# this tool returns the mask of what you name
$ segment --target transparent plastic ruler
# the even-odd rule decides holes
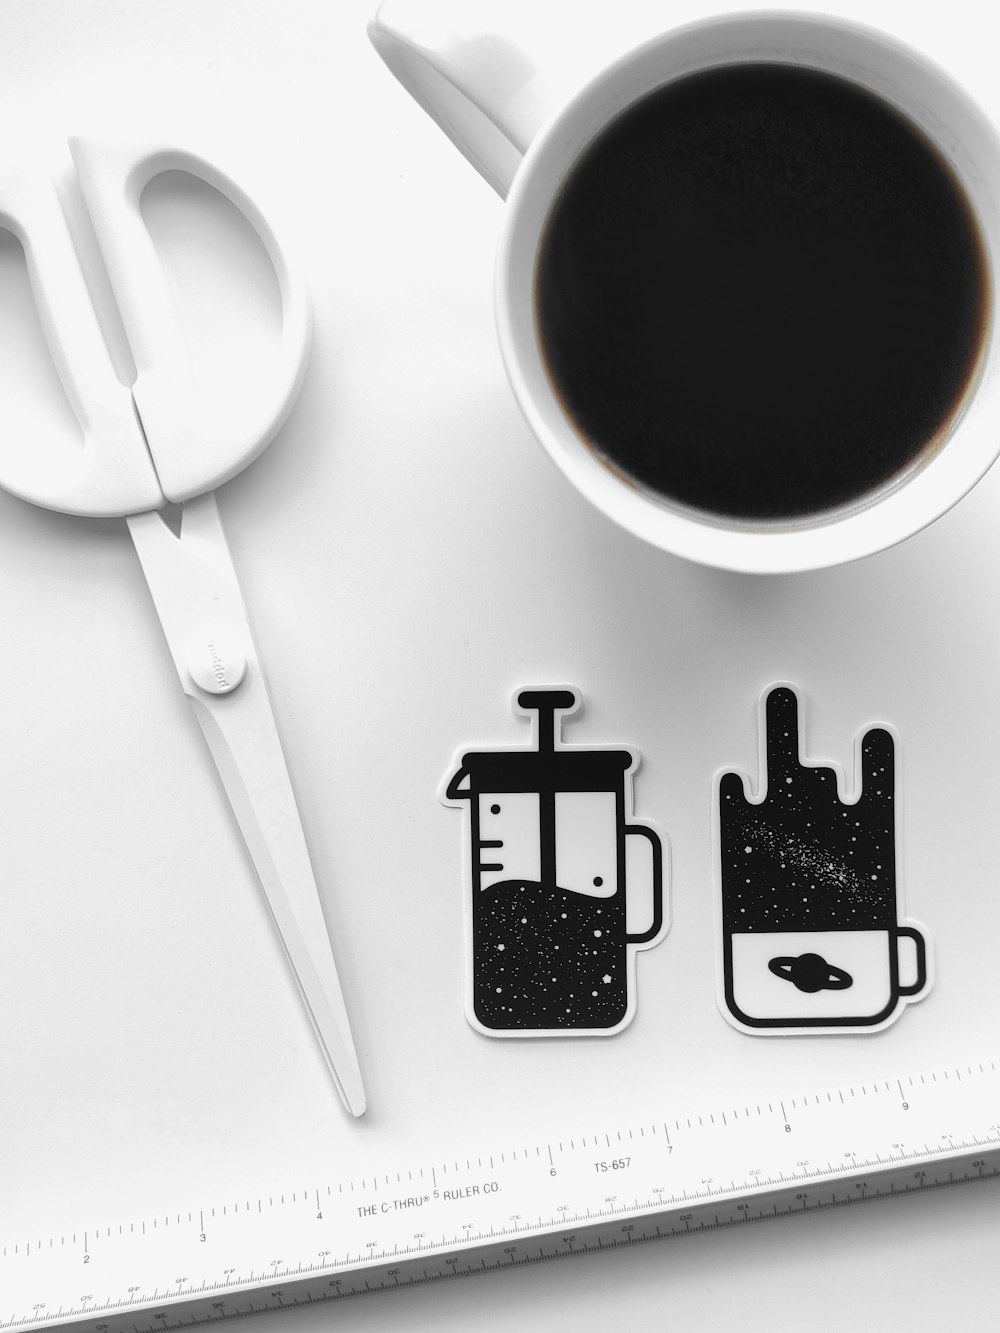
[[[189,1209],[46,1235],[0,1238],[0,1330],[67,1326],[93,1333],[147,1333],[269,1309],[305,1305],[593,1251],[1000,1174],[1000,1063],[985,1061],[821,1092],[805,1090],[770,1101],[723,1106],[707,1112],[603,1129],[572,1139],[497,1145],[458,1160],[425,1162],[354,1180],[292,1182],[279,1194],[194,1202]]]

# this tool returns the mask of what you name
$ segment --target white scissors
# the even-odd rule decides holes
[[[173,147],[130,149],[72,140],[70,150],[137,372],[130,389],[118,379],[53,180],[29,170],[0,175],[0,226],[14,233],[24,248],[34,298],[60,380],[82,429],[83,447],[66,466],[28,447],[0,461],[0,486],[43,507],[80,515],[125,516],[177,671],[210,747],[334,1081],[349,1111],[359,1117],[366,1109],[364,1086],[309,855],[245,608],[212,490],[242,469],[262,451],[283,423],[304,378],[310,339],[310,314],[302,281],[288,264],[266,219],[237,185],[207,161]],[[282,330],[269,383],[247,387],[253,410],[242,404],[213,404],[188,354],[167,280],[140,211],[140,195],[152,179],[171,169],[188,172],[222,192],[252,224],[271,259],[281,292]],[[179,537],[157,512],[168,502],[182,504]]]

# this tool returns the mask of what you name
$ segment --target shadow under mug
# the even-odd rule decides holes
[[[547,106],[542,76],[515,45],[466,30],[454,6],[385,1],[368,32],[389,68],[494,188],[507,199],[497,258],[495,304],[501,355],[520,408],[547,453],[572,484],[605,514],[637,536],[665,550],[705,564],[752,573],[779,573],[837,565],[886,548],[922,529],[953,506],[986,472],[1000,451],[999,354],[993,334],[993,273],[1000,259],[1000,142],[992,122],[950,75],[891,36],[845,20],[792,13],[750,13],[712,18],[665,32],[617,60],[558,108]],[[966,392],[951,415],[942,442],[924,450],[915,464],[856,502],[786,522],[737,521],[670,502],[609,466],[569,416],[548,370],[535,307],[539,251],[554,204],[586,149],[623,110],[676,79],[719,67],[766,62],[797,66],[839,76],[873,94],[917,127],[949,165],[966,198],[981,237],[985,278],[985,324]]]

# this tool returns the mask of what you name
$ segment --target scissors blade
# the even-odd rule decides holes
[[[340,1095],[351,1114],[361,1116],[367,1107],[364,1085],[310,858],[263,676],[214,496],[209,494],[184,504],[180,538],[176,537],[157,512],[128,516],[128,525],[182,685],[191,702],[214,759],[319,1042]]]

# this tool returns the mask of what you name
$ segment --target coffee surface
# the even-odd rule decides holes
[[[606,462],[661,498],[729,520],[788,522],[863,501],[934,452],[960,408],[978,367],[987,319],[989,281],[982,241],[965,194],[947,162],[919,129],[881,99],[840,77],[790,64],[761,63],[721,67],[680,78],[643,98],[614,119],[581,156],[556,200],[545,228],[536,269],[536,318],[550,379],[577,429]]]

